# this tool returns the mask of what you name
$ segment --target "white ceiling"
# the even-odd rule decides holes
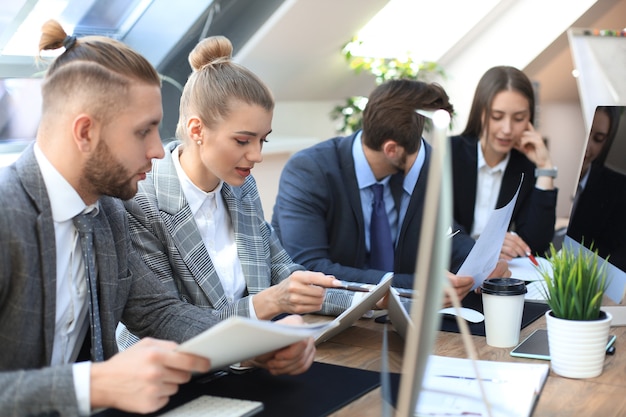
[[[447,51],[443,51],[441,61],[451,77],[452,91],[464,88],[473,91],[478,78],[492,63],[513,65],[524,70],[540,86],[540,101],[567,101],[578,100],[576,82],[571,74],[573,66],[566,35],[567,27],[620,28],[626,27],[626,0],[500,0],[472,25],[463,26],[464,32],[457,30],[458,38]],[[287,0],[271,20],[267,22],[235,57],[240,62],[253,70],[270,85],[278,100],[291,101],[322,100],[338,100],[351,95],[367,95],[374,86],[373,76],[352,74],[340,53],[342,46],[379,10],[387,4],[389,0]],[[437,14],[430,14],[427,0],[409,0],[423,4],[423,14],[414,16],[416,32],[424,21],[440,21],[441,31],[447,34],[454,31],[453,20]],[[464,13],[454,8],[455,0],[438,0],[438,11],[443,3],[449,3],[450,13]],[[429,36],[420,34],[415,37],[431,43],[437,32]]]
[[[546,48],[539,53],[524,69],[527,75],[533,79],[539,81],[541,86],[540,93],[540,100],[547,101],[578,101],[579,97],[575,78],[572,75],[574,65],[566,34],[564,33],[559,36]],[[614,29],[626,29],[626,0],[600,0],[571,25],[574,27],[581,28]]]
[[[411,37],[416,44],[442,45],[439,61],[450,75],[448,93],[459,95],[459,89],[473,90],[478,76],[493,62],[518,66],[540,85],[540,101],[572,101],[578,98],[575,80],[571,75],[573,66],[565,31],[569,27],[623,28],[626,24],[626,0],[492,0],[481,2],[482,16],[474,20],[469,15],[467,0],[439,0],[432,2],[425,0],[285,0],[279,8],[236,54],[235,59],[251,69],[267,82],[279,101],[341,100],[347,96],[368,94],[374,86],[373,76],[366,74],[355,75],[349,68],[340,52],[342,47],[381,10],[391,2],[395,13],[404,13],[403,19],[398,18],[398,24],[385,32],[391,47]],[[179,41],[207,7],[220,0],[178,0],[173,8],[171,0],[150,0],[150,6],[123,39],[151,59],[156,64],[177,47]],[[16,0],[0,4],[0,46],[6,41],[10,30],[15,30],[15,22],[10,19],[21,5],[20,15],[41,1],[35,0]],[[25,76],[33,73],[32,60],[0,55],[0,76]],[[414,7],[405,9],[396,5],[408,1]],[[458,15],[466,19],[462,25],[457,23]],[[173,24],[158,24],[154,22],[177,22]]]
[[[342,47],[386,5],[389,0],[286,0],[274,15],[247,43],[242,50],[236,52],[235,59],[252,70],[269,85],[278,100],[292,100],[296,101],[337,99],[359,94],[366,95],[374,85],[373,76],[356,76],[349,68],[341,53]]]

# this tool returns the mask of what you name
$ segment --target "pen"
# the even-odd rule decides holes
[[[466,380],[478,380],[478,378],[474,377],[463,376],[457,375],[436,375],[436,377],[447,378],[459,379]],[[494,382],[494,380],[492,379],[481,378],[482,381],[487,382]]]
[[[533,253],[528,252],[527,255],[530,260],[535,266],[539,266],[539,264],[535,257],[531,254]]]
[[[362,292],[370,292],[370,290],[368,287],[360,285],[344,284],[341,286],[335,288],[344,289],[349,291]]]
[[[453,237],[460,232],[460,228],[459,230],[456,230],[455,232],[448,234],[448,236],[446,237],[451,238]]]

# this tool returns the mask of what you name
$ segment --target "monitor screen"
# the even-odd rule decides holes
[[[607,295],[617,303],[623,301],[626,284],[626,157],[626,106],[598,106],[595,111],[587,141],[570,218],[564,243],[566,245],[582,245],[587,248],[597,249],[600,256],[609,262],[609,278],[611,283]]]
[[[428,360],[432,350],[441,319],[438,311],[441,307],[444,291],[444,286],[447,279],[445,272],[450,258],[451,243],[448,234],[452,221],[452,187],[450,155],[448,151],[447,129],[449,124],[449,114],[441,109],[432,114],[433,124],[435,128],[430,165],[428,169],[428,175],[420,239],[419,251],[416,258],[416,269],[410,315],[411,319],[406,334],[401,377],[396,408],[396,417],[414,416]]]

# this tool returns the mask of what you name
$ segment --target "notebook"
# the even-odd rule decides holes
[[[310,337],[317,337],[338,324],[333,322],[311,324],[291,325],[268,321],[255,320],[250,318],[235,316],[224,320],[212,327],[179,345],[176,350],[205,357],[211,359],[211,369],[214,370],[282,348]]]
[[[490,415],[494,417],[527,417],[532,415],[533,409],[546,381],[549,371],[549,365],[545,364],[505,362],[478,360],[476,366],[482,381],[491,410],[491,415],[481,397],[476,371],[470,359],[445,357],[432,355],[429,359],[427,371],[417,409],[417,416],[437,415],[442,416],[485,416]]]

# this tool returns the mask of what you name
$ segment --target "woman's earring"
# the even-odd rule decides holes
[[[199,146],[203,143],[202,142],[201,140],[198,140],[197,143]]]

